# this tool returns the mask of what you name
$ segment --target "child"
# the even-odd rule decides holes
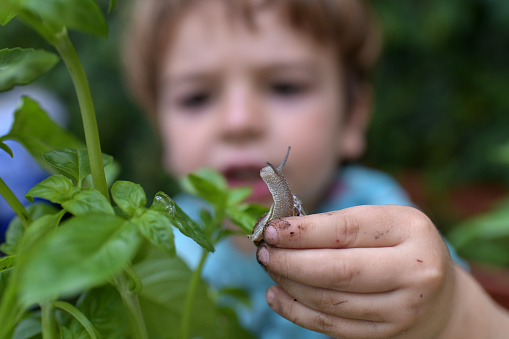
[[[133,26],[128,36],[126,56],[129,76],[134,93],[154,118],[161,133],[165,166],[177,177],[206,166],[222,171],[231,185],[247,185],[253,188],[252,200],[268,205],[273,201],[258,172],[267,161],[279,166],[289,145],[292,150],[284,170],[287,180],[311,215],[272,221],[264,230],[265,243],[257,249],[256,257],[277,285],[267,288],[273,282],[256,262],[252,244],[246,239],[232,239],[219,244],[204,269],[204,277],[215,286],[240,285],[249,291],[254,309],[237,308],[241,320],[260,338],[320,338],[324,335],[348,338],[504,338],[509,330],[509,315],[492,302],[468,274],[452,261],[446,245],[430,220],[413,207],[394,182],[383,174],[357,166],[338,168],[340,163],[357,158],[364,150],[364,134],[371,107],[371,90],[365,78],[379,51],[379,38],[368,11],[360,0],[314,1],[282,0],[278,1],[234,0],[181,1],[175,0],[139,0],[136,5]],[[196,266],[199,251],[189,239],[179,236],[177,246],[181,256],[192,266]],[[193,203],[183,198],[180,202],[193,210]],[[268,311],[265,302],[276,312],[291,322]]]

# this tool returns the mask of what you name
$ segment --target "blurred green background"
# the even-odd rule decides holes
[[[365,159],[368,163],[391,172],[410,190],[416,201],[433,216],[439,227],[446,228],[461,219],[486,209],[508,190],[509,178],[509,153],[505,145],[509,145],[509,3],[504,0],[403,1],[387,0],[383,1],[371,1],[380,15],[385,32],[385,50],[375,76],[377,106],[370,132],[368,152]]]
[[[368,151],[361,161],[365,164],[391,173],[408,189],[415,200],[435,221],[440,228],[445,229],[465,218],[487,208],[507,191],[509,181],[509,2],[505,0],[436,0],[420,1],[372,0],[371,2],[379,14],[384,31],[384,51],[373,77],[376,94],[375,112],[368,137]],[[88,75],[97,111],[103,151],[114,156],[122,165],[121,179],[141,182],[149,197],[161,189],[170,193],[174,191],[173,181],[165,175],[160,163],[160,149],[155,132],[127,92],[122,75],[122,67],[119,56],[125,9],[120,0],[115,10],[108,17],[110,28],[109,39],[103,40],[77,33],[71,34]],[[76,134],[82,136],[81,121],[70,79],[63,65],[59,64],[53,71],[38,80],[37,84],[50,89],[66,104],[70,118],[70,129]],[[50,49],[41,39],[17,21],[13,21],[1,29],[0,47],[39,47]]]

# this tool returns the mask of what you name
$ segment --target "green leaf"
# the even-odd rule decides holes
[[[62,210],[61,212],[54,214],[47,214],[42,216],[31,223],[24,233],[19,246],[19,254],[18,252],[19,261],[22,262],[25,253],[34,247],[52,232],[56,230],[64,213]]]
[[[0,250],[8,255],[15,255],[17,252],[18,246],[24,232],[24,228],[18,217],[14,217],[11,221],[5,234],[5,238],[6,238],[5,242],[0,245]]]
[[[229,296],[234,297],[235,300],[238,301],[244,305],[244,306],[249,307],[251,306],[251,301],[249,295],[249,293],[243,289],[235,287],[226,287],[219,290],[218,296],[221,297]]]
[[[137,224],[138,224],[138,230],[146,239],[156,246],[163,250],[171,256],[175,256],[176,254],[172,225],[167,217],[164,213],[154,210],[147,209],[142,215],[131,220]]]
[[[201,227],[182,211],[178,205],[176,205],[176,212],[175,217],[168,216],[170,222],[174,227],[178,228],[181,233],[188,237],[192,239],[202,247],[211,252],[214,252],[215,250],[211,242],[207,237],[203,231]]]
[[[109,6],[108,9],[108,13],[111,13],[115,7],[116,3],[116,0],[110,0]]]
[[[18,247],[21,240],[25,231],[25,229],[17,216],[11,220],[5,235],[6,242],[0,245],[0,250],[5,253],[9,255],[15,255],[18,251]],[[39,203],[37,204],[29,205],[26,209],[32,220],[36,220],[45,215],[51,214],[55,214],[58,210],[54,207],[47,204]]]
[[[7,298],[4,293],[7,288],[8,282],[9,284],[9,279],[13,270],[11,269],[9,270],[4,270],[0,271],[0,303],[2,303],[2,299],[5,298]]]
[[[202,247],[211,252],[214,252],[214,248],[211,242],[206,236],[200,226],[195,222],[184,212],[180,208],[168,195],[163,192],[158,192],[155,196],[152,204],[149,209],[161,212],[168,218],[172,226],[178,228],[181,233],[192,239]]]
[[[90,339],[97,339],[100,337],[97,331],[93,325],[87,317],[77,308],[73,305],[65,301],[54,301],[53,306],[64,311],[73,316],[74,319],[78,321],[86,332]]]
[[[119,294],[117,290],[112,285],[106,285],[89,290],[79,297],[76,306],[90,321],[103,338],[112,339],[122,339],[127,337],[127,333],[129,326],[126,312]],[[74,338],[89,338],[86,333],[81,324],[73,318],[70,322],[69,329]]]
[[[147,323],[150,338],[166,338],[168,334],[168,328],[175,329],[179,328],[179,324],[192,273],[185,263],[179,258],[162,258],[152,255],[148,259],[137,264],[135,268],[143,282],[144,288],[140,295],[140,303]],[[234,313],[226,313],[214,304],[210,297],[204,282],[200,280],[198,284],[195,297],[193,301],[193,315],[190,326],[191,332],[189,337],[197,337],[206,339],[219,338],[253,338],[250,334],[240,327]]]
[[[494,210],[468,220],[454,228],[454,231],[448,234],[448,238],[457,251],[460,256],[468,259],[492,264],[496,265],[509,267],[509,201],[506,201]]]
[[[239,204],[250,196],[252,192],[252,188],[248,187],[236,187],[228,190],[227,205],[228,206]]]
[[[107,164],[104,168],[106,179],[108,186],[109,187],[113,186],[112,185],[118,177],[121,171],[121,167],[119,163],[113,159],[111,163]],[[82,185],[82,187],[94,187],[93,181],[91,175],[89,175],[83,180]],[[105,161],[105,157],[104,159],[105,154],[103,152],[103,164]]]
[[[74,217],[65,222],[58,230],[40,242],[28,253],[26,258],[20,266],[19,276],[20,298],[21,304],[26,306],[55,298],[59,296],[68,296],[81,290],[95,286],[105,282],[125,267],[138,248],[140,240],[134,223],[116,216],[90,214],[85,216]]]
[[[61,149],[57,150],[53,150],[42,154],[43,159],[60,172],[70,178],[76,180],[76,182],[81,183],[91,172],[89,159],[87,150]],[[102,155],[103,159],[103,165],[104,167],[112,163],[113,159],[111,156],[103,153]]]
[[[208,181],[218,188],[222,190],[226,190],[228,187],[227,182],[223,175],[222,175],[218,172],[215,170],[208,168],[203,168],[198,170],[195,174],[201,178],[206,179],[204,180]]]
[[[33,197],[38,197],[52,201],[50,202],[61,204],[66,201],[71,199],[80,189],[75,187],[70,179],[62,175],[54,175],[45,179],[33,187],[26,193],[25,198],[31,202],[33,202]]]
[[[62,202],[62,207],[71,213],[77,216],[87,215],[93,213],[98,214],[102,214],[115,215],[113,208],[108,200],[98,190],[92,189],[83,189],[77,193],[69,200]]]
[[[3,8],[0,7],[0,25],[3,26],[5,25],[16,16],[16,13],[13,11]]]
[[[138,209],[145,206],[147,202],[145,193],[142,187],[138,184],[133,183],[128,181],[116,181],[113,185],[111,191],[112,197],[114,201],[120,208],[123,211],[129,216],[133,216]]]
[[[209,225],[213,223],[213,217],[211,213],[207,210],[205,209],[201,209],[200,212],[200,217],[204,225]]]
[[[61,330],[61,335],[60,339],[82,339],[82,337],[81,336],[77,336],[73,335],[70,330],[66,327],[62,327]],[[88,337],[84,337],[83,339],[88,339]]]
[[[152,210],[158,211],[166,214],[171,216],[175,216],[176,214],[176,203],[165,193],[161,191],[159,191],[155,196],[151,205],[150,208]]]
[[[138,273],[143,282],[144,287],[139,296],[142,309],[146,319],[149,336],[154,338],[163,337],[168,328],[179,329],[179,322],[192,273],[185,263],[179,258],[164,258],[150,258],[135,265],[135,269]],[[208,301],[206,310],[203,305],[199,305],[200,312],[196,312],[196,317],[199,318],[210,311],[210,303],[208,295],[204,291],[203,281],[201,282],[195,297],[203,302]]]
[[[8,134],[0,138],[0,141],[5,140],[15,140],[21,143],[41,165],[48,167],[46,162],[42,160],[42,154],[51,150],[64,148],[79,149],[85,148],[84,144],[67,131],[51,120],[45,111],[41,109],[37,102],[28,97],[24,96],[21,99],[17,109],[14,115],[14,122]]]
[[[227,207],[226,212],[227,217],[235,224],[245,231],[246,234],[251,234],[253,229],[256,224],[259,217],[265,213],[268,212],[268,208],[257,204],[243,204],[239,205],[235,205]]]
[[[11,156],[12,159],[13,157],[13,153],[10,147],[6,144],[2,142],[0,142],[0,149],[4,150],[7,153]]]
[[[15,255],[11,255],[11,256],[0,257],[0,272],[7,270],[15,266],[15,261],[16,257]]]
[[[108,32],[107,24],[104,16],[98,4],[93,0],[47,0],[43,1],[37,0],[19,0],[15,3],[22,9],[27,10],[40,16],[44,22],[46,22],[52,26],[64,26],[68,28],[96,35],[102,37],[106,37]]]
[[[39,312],[32,312],[29,316],[24,319],[17,325],[13,335],[11,339],[29,339],[40,338],[36,335],[40,335],[42,331],[41,321],[41,317]]]
[[[217,210],[222,210],[226,204],[227,194],[227,188],[218,186],[215,182],[209,180],[196,174],[191,173],[184,180],[184,185],[190,193],[198,196],[211,203]]]
[[[0,49],[0,92],[9,90],[17,85],[24,85],[30,83],[55,66],[58,62],[59,58],[56,54],[42,50],[14,48],[12,49]]]

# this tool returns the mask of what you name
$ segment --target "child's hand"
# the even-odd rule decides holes
[[[301,326],[336,337],[353,338],[379,338],[383,337],[420,338],[437,338],[450,325],[455,296],[456,270],[443,239],[431,221],[422,213],[414,208],[393,205],[359,206],[329,213],[272,220],[264,230],[265,243],[258,249],[257,258],[279,286],[273,286],[267,292],[266,297],[269,304],[277,313]]]

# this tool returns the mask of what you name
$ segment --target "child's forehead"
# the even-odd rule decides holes
[[[280,10],[274,6],[265,6],[257,8],[247,17],[238,12],[233,12],[225,6],[222,1],[207,1],[201,3],[188,11],[180,18],[179,23],[175,28],[173,40],[169,47],[168,52],[172,60],[189,65],[195,68],[202,62],[214,62],[216,58],[226,59],[230,56],[244,56],[245,60],[255,59],[260,63],[281,64],[301,60],[307,57],[312,57],[320,46],[307,35],[300,31],[293,28],[281,18]]]
[[[352,79],[363,80],[378,55],[380,47],[380,37],[370,12],[362,0],[136,0],[129,32],[126,36],[124,57],[130,86],[137,97],[146,109],[153,112],[157,101],[161,69],[168,63],[168,56],[177,34],[177,29],[189,13],[194,13],[202,6],[217,5],[224,10],[223,15],[224,21],[232,31],[243,26],[256,31],[261,25],[255,23],[260,19],[259,12],[272,9],[280,13],[279,22],[296,36],[308,38],[310,42],[331,49],[336,57],[336,65],[338,69],[344,68],[349,70]],[[207,43],[201,47],[201,53],[206,52]],[[210,25],[207,29],[212,30],[214,25]],[[208,21],[209,17],[202,17]]]
[[[230,1],[222,0],[209,0],[207,1],[197,1],[180,14],[180,18],[176,26],[173,27],[175,34],[184,34],[194,38],[215,38],[233,37],[237,35],[244,35],[248,34],[261,35],[275,33],[273,30],[277,30],[280,36],[283,31],[287,37],[295,38],[296,35],[301,39],[305,36],[306,39],[310,39],[309,34],[304,34],[302,30],[297,30],[286,20],[281,6],[274,2],[247,0],[236,0],[240,3],[245,3],[245,6],[240,6],[228,7]]]

